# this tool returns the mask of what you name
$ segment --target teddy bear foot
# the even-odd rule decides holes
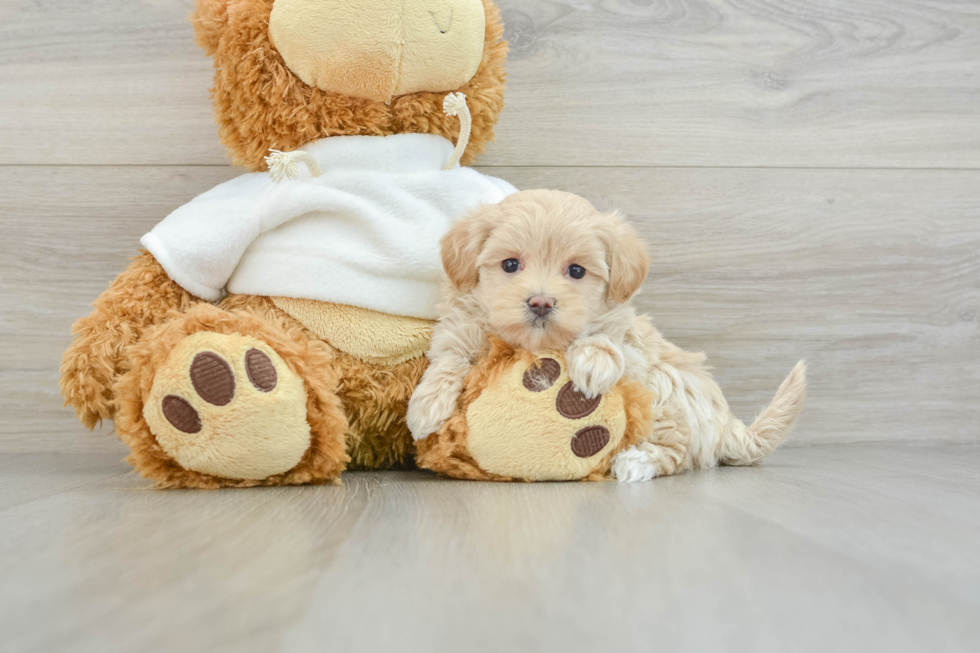
[[[116,385],[119,408],[116,424],[119,437],[131,447],[130,461],[143,476],[154,479],[160,487],[236,487],[329,482],[337,479],[350,460],[345,451],[346,419],[335,392],[336,375],[329,351],[251,313],[225,311],[205,304],[164,325],[131,348],[131,368]]]
[[[419,466],[460,478],[508,481],[516,480],[529,481],[603,480],[608,478],[614,455],[635,443],[648,424],[652,397],[636,384],[623,380],[607,394],[589,398],[579,391],[569,377],[567,365],[561,352],[550,352],[538,357],[494,341],[489,355],[467,378],[460,406],[439,432],[417,443]]]
[[[626,430],[626,416],[621,395],[616,392],[589,398],[574,387],[561,354],[554,352],[539,359],[525,358],[500,377],[497,384],[487,389],[467,410],[470,453],[483,469],[494,474],[530,480],[575,480],[588,477],[601,468],[594,478],[602,476],[608,463],[604,459],[617,450]]]
[[[287,367],[281,357],[264,343],[252,337],[200,332],[185,339],[171,353],[165,366],[158,371],[142,414],[162,449],[183,468],[223,478],[259,480],[289,471],[298,464],[311,444],[310,426],[306,419],[306,392],[303,381]]]

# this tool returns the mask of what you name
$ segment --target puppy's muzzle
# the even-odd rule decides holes
[[[555,302],[555,298],[539,294],[531,297],[527,300],[527,303],[530,311],[539,318],[544,318],[552,311]]]

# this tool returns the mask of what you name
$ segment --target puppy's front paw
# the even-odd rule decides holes
[[[620,482],[641,482],[650,480],[663,474],[662,468],[658,463],[657,456],[648,451],[642,450],[636,446],[632,446],[616,455],[614,459],[611,471],[613,476]]]
[[[454,412],[461,389],[460,384],[444,383],[423,383],[417,387],[409,402],[406,422],[414,440],[421,440],[438,431]]]
[[[569,347],[566,353],[569,377],[579,391],[591,398],[607,393],[623,376],[625,369],[625,358],[622,350],[604,335],[579,339]]]

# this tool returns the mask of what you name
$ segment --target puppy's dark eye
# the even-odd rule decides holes
[[[574,279],[581,279],[585,276],[586,272],[585,268],[581,266],[576,264],[571,264],[568,269],[568,274]]]
[[[502,263],[502,267],[505,272],[510,274],[518,272],[520,269],[520,263],[518,259],[511,258],[503,261]]]

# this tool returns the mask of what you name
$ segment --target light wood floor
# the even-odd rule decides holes
[[[980,445],[845,445],[784,449],[759,468],[723,468],[640,484],[487,484],[439,479],[424,473],[349,473],[343,487],[220,491],[149,491],[111,454],[12,454],[0,459],[0,569],[2,573],[0,636],[5,651],[508,651],[856,651],[976,651],[980,638]]]
[[[57,366],[72,324],[136,251],[138,237],[178,205],[240,172],[226,166],[207,97],[212,72],[185,19],[194,0],[1,0],[0,5],[0,531],[0,651],[555,650],[933,651],[980,650],[980,326],[980,2],[947,0],[500,0],[511,46],[507,108],[480,168],[524,188],[555,187],[583,194],[602,208],[622,208],[652,244],[655,265],[639,303],[677,345],[706,351],[736,413],[747,418],[764,405],[797,358],[809,360],[811,400],[791,442],[762,468],[716,470],[637,486],[589,485],[496,486],[442,481],[423,474],[348,474],[345,487],[218,492],[154,492],[129,474],[110,424],[94,434],[83,431],[57,395]]]

